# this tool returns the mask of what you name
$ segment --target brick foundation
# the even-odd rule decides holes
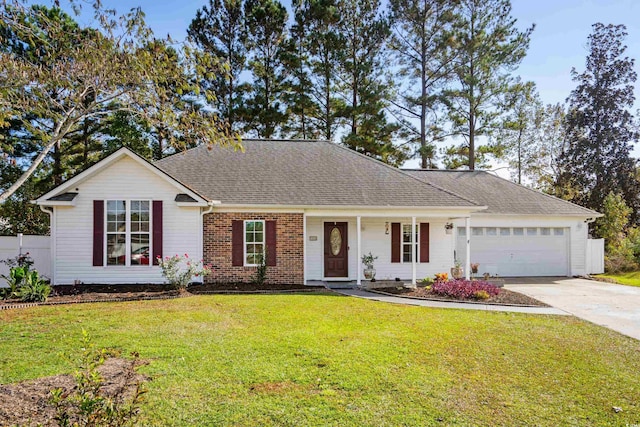
[[[207,283],[251,283],[255,275],[256,267],[232,266],[232,220],[255,220],[276,221],[276,242],[277,265],[267,268],[267,284],[291,284],[300,285],[304,284],[303,223],[303,213],[221,213],[215,212],[204,216],[204,261],[213,266],[213,273],[206,278]]]

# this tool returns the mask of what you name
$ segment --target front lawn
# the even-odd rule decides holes
[[[620,284],[640,287],[640,271],[635,271],[633,272],[622,273],[614,274],[601,274],[595,277],[601,277],[611,279]]]
[[[119,348],[126,354],[135,350],[151,362],[140,371],[151,376],[144,406],[145,425],[198,426],[254,426],[258,425],[325,426],[576,425],[632,425],[640,422],[640,342],[572,317],[538,316],[508,313],[436,309],[395,305],[327,294],[288,295],[199,296],[174,300],[53,306],[0,312],[0,384],[71,371],[59,353],[72,353],[79,344],[83,327],[99,346]]]

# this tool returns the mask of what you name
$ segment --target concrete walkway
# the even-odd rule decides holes
[[[530,296],[583,319],[640,340],[640,287],[618,285],[583,279],[574,279],[566,278],[513,278],[507,279],[505,288]]]
[[[350,289],[332,288],[333,291],[344,295],[362,298],[370,300],[407,305],[428,307],[465,309],[487,311],[512,312],[535,314],[560,315],[569,315],[569,313],[559,309],[551,307],[524,307],[506,306],[483,304],[450,302],[414,299],[384,295],[359,289]]]

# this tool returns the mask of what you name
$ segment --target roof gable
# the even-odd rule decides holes
[[[488,206],[488,209],[481,213],[488,214],[544,215],[576,216],[585,217],[598,217],[603,215],[597,212],[496,176],[485,171],[419,170],[405,170],[405,172],[423,181],[428,182],[470,198],[481,204]]]
[[[395,168],[341,146],[323,141],[243,140],[244,153],[217,146],[209,147],[201,146],[170,156],[155,163],[161,169],[189,185],[204,196],[221,201],[223,205],[319,206],[346,207],[388,207],[461,208],[476,210],[483,208],[472,201],[454,193],[423,182]]]
[[[71,198],[67,195],[74,194],[78,194],[72,192],[75,187],[106,169],[123,158],[127,158],[133,160],[136,164],[152,173],[175,187],[177,191],[188,195],[194,199],[198,204],[207,204],[207,199],[183,184],[126,147],[123,147],[57,187],[38,198],[35,202],[41,205],[49,205],[72,204],[75,197],[75,195]]]

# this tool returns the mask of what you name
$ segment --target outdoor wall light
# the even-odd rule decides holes
[[[385,222],[385,234],[388,235],[389,233],[389,222]]]

